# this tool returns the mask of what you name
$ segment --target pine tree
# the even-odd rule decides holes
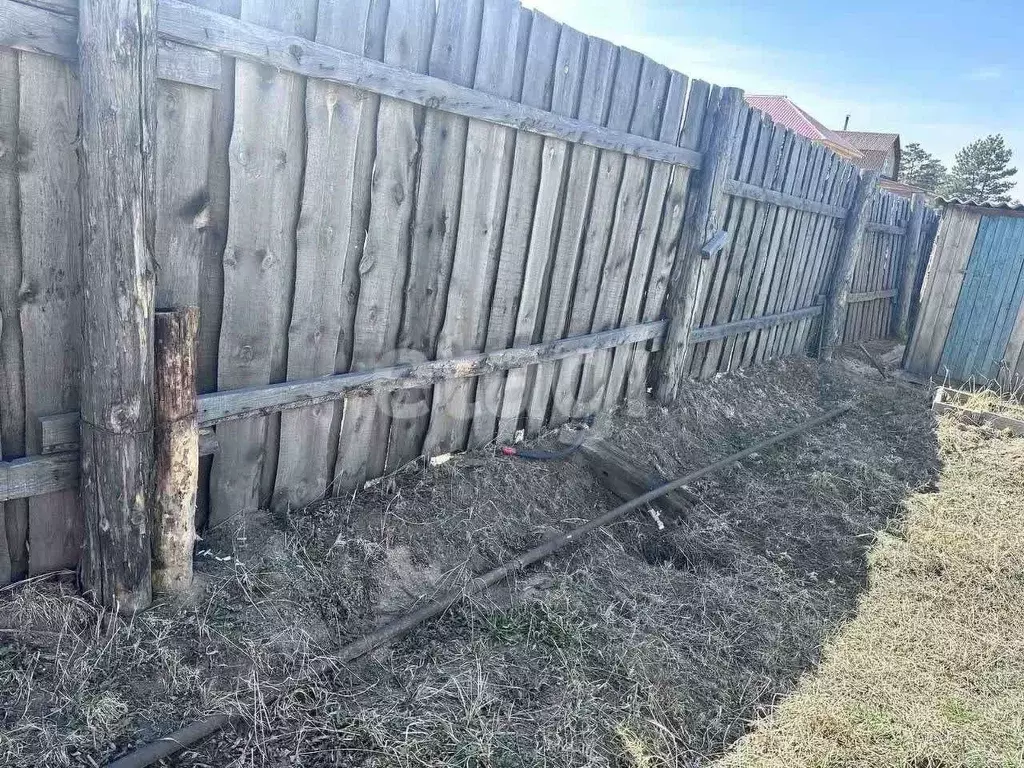
[[[929,192],[935,192],[945,180],[947,171],[943,164],[936,158],[925,150],[917,143],[909,143],[902,151],[900,166],[900,181],[916,186]]]
[[[942,188],[942,193],[945,197],[978,202],[1004,203],[1010,200],[1009,192],[1014,186],[1013,176],[1017,173],[1017,169],[1009,165],[1012,158],[1012,152],[1001,135],[995,134],[972,142],[957,153],[954,166]]]

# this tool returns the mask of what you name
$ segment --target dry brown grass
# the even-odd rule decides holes
[[[720,768],[757,767],[900,766],[939,768],[1024,765],[1024,479],[1024,441],[942,419],[939,432],[944,465],[938,493],[916,495],[908,500],[906,519],[880,536],[871,556],[870,589],[860,601],[857,616],[825,650],[823,664],[720,764]]]
[[[331,664],[330,651],[438,591],[453,586],[615,503],[583,469],[567,463],[531,463],[489,455],[464,456],[440,467],[405,472],[359,495],[277,517],[251,516],[204,542],[199,568],[206,588],[194,605],[160,606],[130,622],[96,615],[65,587],[35,583],[0,594],[0,627],[57,627],[59,636],[22,632],[0,654],[0,690],[17,692],[3,712],[0,763],[64,766],[100,762],[229,703],[244,712],[249,727],[220,736],[183,755],[177,764],[195,766],[666,766],[702,764],[728,747],[817,661],[820,646],[850,614],[865,580],[865,552],[911,490],[929,484],[937,464],[926,393],[871,373],[869,379],[802,361],[786,361],[688,388],[671,411],[655,407],[611,424],[616,441],[657,472],[670,477],[697,468],[848,400],[857,402],[857,411],[811,434],[693,486],[699,502],[684,521],[668,518],[660,531],[648,514],[636,514],[471,604],[465,604],[355,665]],[[300,683],[272,702],[287,677]],[[43,615],[68,610],[72,619]]]

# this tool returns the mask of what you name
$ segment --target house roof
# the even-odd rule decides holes
[[[816,141],[826,142],[834,146],[840,151],[854,158],[862,158],[862,152],[835,132],[828,128],[784,95],[746,95],[745,99],[750,106],[759,109],[770,117],[777,124],[782,125],[800,135]]]
[[[891,133],[844,131],[834,131],[837,135],[862,152],[864,159],[857,162],[860,167],[872,170],[882,171],[889,152],[895,148],[898,160],[900,150],[899,143],[899,134]]]

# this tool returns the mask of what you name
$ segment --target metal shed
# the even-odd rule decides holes
[[[998,381],[1001,385],[1016,388],[1024,379],[1024,206],[995,205],[953,200],[939,200],[944,209],[921,292],[920,308],[903,364],[906,370],[917,375],[938,377],[958,382],[969,380]]]

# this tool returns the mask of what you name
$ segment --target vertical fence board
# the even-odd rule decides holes
[[[21,250],[19,222],[18,151],[19,76],[17,52],[0,48],[0,461],[21,457],[25,449],[24,378],[22,356],[22,336],[19,317],[19,294],[21,286]],[[14,578],[23,578],[27,572],[27,501],[14,500],[0,504],[0,587]]]
[[[582,245],[586,223],[586,214],[592,199],[595,174],[599,152],[593,147],[576,145],[571,148],[571,156],[558,236],[549,283],[547,301],[540,340],[547,341],[563,337],[570,310],[578,266],[578,256]],[[587,37],[587,51],[578,114],[579,119],[599,125],[607,125],[617,53],[617,49],[606,41]],[[527,407],[527,432],[532,435],[537,434],[547,422],[553,383],[560,364],[553,362],[537,365]]]
[[[536,202],[534,207],[522,289],[512,342],[516,346],[529,344],[539,336],[545,298],[550,297],[558,232],[565,197],[569,192],[565,185],[571,145],[558,139],[544,138],[541,153],[541,173]],[[560,34],[552,87],[551,110],[558,115],[575,116],[580,98],[584,69],[586,38],[580,33],[563,25]],[[508,372],[499,416],[497,436],[499,441],[507,442],[513,439],[525,406],[531,375],[536,379],[537,371],[535,366],[532,370],[516,369]]]
[[[634,157],[626,157],[613,214],[613,223],[601,273],[590,330],[595,332],[616,327],[621,318],[630,271],[637,256],[637,240],[648,194],[652,165],[649,161]],[[640,91],[629,128],[631,134],[652,138],[657,138],[668,92],[669,70],[644,57],[639,84]],[[612,349],[602,349],[583,357],[578,410],[584,414],[597,413],[603,408],[613,354]],[[647,269],[644,265],[642,279],[646,279]]]
[[[725,227],[730,231],[730,246],[721,252],[716,277],[707,300],[702,325],[709,326],[730,322],[733,313],[740,284],[749,272],[756,250],[750,247],[757,219],[767,204],[735,197],[732,201],[732,214]],[[757,111],[750,109],[747,119],[747,133],[734,179],[763,187],[768,152],[770,130]],[[695,377],[709,378],[719,371],[726,340],[716,339],[697,347],[691,372]]]
[[[527,261],[542,168],[543,137],[519,131],[516,136],[509,193],[484,348],[488,351],[510,347],[514,343],[517,316],[522,300],[535,304],[539,276],[543,275],[544,259],[534,259],[529,280],[530,296],[526,295]],[[552,99],[560,26],[541,14],[535,14],[531,23],[521,103],[549,110]],[[505,376],[502,372],[479,377],[469,446],[480,447],[494,439],[504,391]]]
[[[230,151],[230,214],[224,257],[224,297],[218,361],[218,389],[225,390],[283,380],[285,372],[287,335],[295,267],[295,235],[303,161],[304,129],[304,84],[302,78],[250,62],[237,61],[235,73],[235,106]],[[212,468],[210,522],[215,524],[241,510],[257,508],[268,495],[267,468],[275,468],[278,416],[253,418],[221,425],[218,429],[219,449]],[[273,0],[243,0],[240,13],[244,20],[310,38],[315,22],[315,0],[304,0],[281,12],[281,5]]]
[[[774,221],[778,214],[778,207],[764,203],[759,210],[748,247],[753,251],[748,257],[753,263],[746,282],[737,296],[737,303],[730,320],[739,320],[753,317],[756,310],[759,289],[770,266],[770,260],[774,254],[770,250]],[[766,116],[762,118],[762,140],[767,142],[767,152],[762,188],[776,191],[781,189],[785,172],[785,133],[781,126],[776,126]],[[721,366],[723,370],[735,370],[743,365],[744,354],[751,334],[745,333],[726,340]]]
[[[354,254],[347,246],[352,235],[355,197],[361,192],[356,176],[357,153],[372,150],[359,142],[365,110],[371,107],[367,93],[326,81],[308,80],[305,95],[306,149],[301,205],[296,233],[295,294],[288,331],[287,379],[305,379],[334,373],[341,335],[345,294],[356,290],[354,272],[347,260]],[[331,436],[337,404],[327,403],[282,413],[280,446],[272,507],[276,510],[298,508],[324,495],[333,475]],[[371,0],[319,0],[316,41],[359,55],[366,50]]]
[[[626,157],[614,152],[601,152],[596,171],[595,185],[588,213],[566,335],[573,336],[589,331],[596,304],[601,272],[609,246],[615,209]],[[609,111],[608,127],[625,132],[629,128],[634,111],[643,60],[640,55],[627,49],[620,49]],[[590,404],[587,399],[577,400],[583,361],[579,355],[561,361],[552,405],[551,424],[556,425],[563,423],[571,416],[588,415]]]
[[[655,270],[653,263],[657,249],[659,230],[664,215],[671,215],[671,185],[673,168],[656,162],[651,168],[646,197],[641,215],[632,264],[628,275],[622,275],[626,284],[622,310],[617,322],[622,326],[639,323],[645,293],[652,291],[651,282],[665,275],[663,270]],[[676,72],[669,72],[664,106],[658,118],[659,123],[657,137],[663,142],[677,144],[681,134],[688,78]],[[611,349],[611,361],[605,393],[604,407],[611,409],[623,396],[631,366],[640,345],[631,345]]]
[[[404,313],[398,343],[399,349],[413,357],[434,358],[445,310],[459,224],[468,119],[447,112],[428,110],[425,116],[421,141],[421,154],[408,277],[405,290]],[[472,86],[476,68],[484,0],[443,0],[439,3],[428,70],[429,74],[466,87]],[[388,461],[388,468],[399,467],[420,455],[429,421],[433,390],[425,388],[399,391],[391,395],[392,425]]]
[[[513,133],[507,128],[472,120],[468,126],[463,183],[457,239],[444,320],[437,347],[437,356],[441,358],[458,356],[482,344],[481,328],[487,317],[486,306],[500,246],[504,202],[507,197]],[[512,96],[516,87],[515,62],[523,18],[519,4],[513,0],[493,0],[484,6],[479,55],[474,85],[477,90],[508,98]],[[465,448],[473,408],[474,381],[448,381],[435,386],[424,453],[433,455]]]
[[[354,331],[351,370],[368,369],[380,364],[393,352],[400,328],[403,290],[408,267],[411,230],[417,179],[417,160],[422,107],[389,98],[380,100],[377,122],[377,152],[371,189],[370,218],[359,269],[360,284]],[[389,398],[387,394],[347,399],[341,431],[336,478],[339,487],[348,490],[360,488],[366,480],[383,474],[390,431]],[[417,71],[427,70],[433,26],[433,3],[428,0],[390,0],[384,58],[385,62]]]
[[[650,275],[647,282],[641,318],[645,322],[656,320],[662,315],[670,277],[679,254],[691,173],[690,169],[677,166],[672,169],[669,190],[658,231]],[[687,99],[683,127],[678,145],[692,149],[696,148],[703,133],[711,86],[706,81],[693,81]],[[634,351],[629,374],[628,397],[636,401],[645,395],[650,373],[647,366],[652,357],[647,344],[640,344]]]
[[[26,454],[36,454],[41,450],[38,417],[78,409],[81,332],[82,214],[78,188],[79,160],[76,151],[79,123],[79,94],[77,81],[66,64],[50,57],[27,53],[19,55],[20,71],[19,164],[22,261],[21,312],[25,384]],[[63,491],[29,499],[29,570],[32,575],[78,566],[84,525],[76,491]]]

